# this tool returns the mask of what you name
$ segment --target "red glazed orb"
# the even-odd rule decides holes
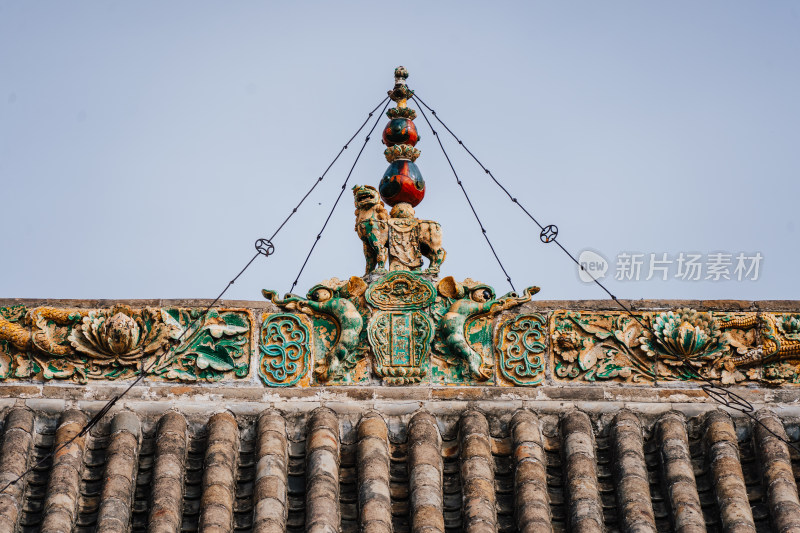
[[[386,146],[393,146],[401,144],[405,144],[413,146],[418,142],[419,136],[413,121],[406,118],[395,118],[390,121],[384,129],[382,138],[383,142]]]
[[[404,202],[408,203],[415,207],[421,202],[424,197],[425,191],[425,183],[418,168],[413,162],[406,160],[399,160],[391,163],[384,175],[379,185],[379,191],[383,200],[389,205],[393,206],[399,203]]]

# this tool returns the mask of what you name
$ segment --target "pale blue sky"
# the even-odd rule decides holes
[[[0,2],[0,171],[3,219],[0,297],[105,298],[213,298],[252,255],[254,239],[269,236],[391,85],[393,68],[402,63],[412,73],[408,81],[482,160],[543,223],[559,225],[561,242],[576,254],[589,247],[612,260],[608,285],[620,298],[799,299],[800,227],[800,4],[793,2],[286,2],[13,2]],[[588,299],[605,297],[598,288],[579,282],[576,270],[555,246],[540,244],[537,231],[450,139],[445,138],[452,157],[516,286],[541,285],[540,299]],[[420,116],[420,169],[427,182],[427,198],[417,209],[418,216],[441,221],[448,255],[442,274],[482,279],[503,293],[508,289],[429,129]],[[259,300],[261,287],[288,290],[360,147],[361,135],[275,242],[275,256],[258,260],[225,297]],[[762,253],[759,281],[614,281],[614,258],[621,253]],[[347,192],[299,283],[297,293],[324,279],[362,274],[364,262],[353,226],[352,196]],[[387,165],[377,134],[366,148],[350,184],[377,184]]]

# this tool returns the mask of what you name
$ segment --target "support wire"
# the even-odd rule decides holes
[[[778,435],[753,415],[754,407],[751,403],[741,396],[727,389],[696,373],[685,359],[682,367],[690,376],[706,382],[701,388],[710,399],[722,405],[745,415],[775,437],[783,442],[800,454],[800,446]],[[476,162],[492,180],[508,197],[517,206],[538,226],[544,235],[551,226],[544,227],[508,190],[483,164],[439,117],[434,109],[429,106],[414,92],[411,98],[420,104],[420,110],[430,126],[430,124],[422,108],[426,108]],[[587,273],[592,279],[609,297],[644,329],[649,332],[656,341],[663,346],[663,344],[656,334],[637,317],[630,308],[618,299],[605,285],[588,273],[575,257],[557,239],[557,229],[556,235],[546,240],[542,239],[546,243],[553,242],[583,271]],[[654,362],[653,381],[657,385],[658,371],[658,357],[656,351],[656,357]],[[434,130],[435,135],[441,147],[441,141]]]
[[[433,127],[422,107],[420,107],[421,113],[431,130],[437,141],[452,171],[458,185],[461,189],[471,210],[492,253],[505,276],[507,281],[511,287],[512,291],[516,292],[516,290],[510,276],[507,271],[497,253],[479,216],[468,194],[451,161],[437,132]]]
[[[201,320],[205,321],[208,313],[219,301],[229,289],[244,273],[260,255],[268,257],[274,253],[275,248],[272,242],[298,210],[336,162],[356,136],[361,132],[375,112],[381,105],[388,106],[388,95],[369,112],[367,117],[358,129],[341,149],[322,174],[313,184],[275,231],[269,239],[258,239],[255,244],[256,252],[240,271],[232,278],[212,302],[206,307],[205,311],[191,322],[164,356],[169,356],[180,344],[187,332],[194,331],[194,326]],[[0,494],[4,493],[8,488],[24,479],[29,473],[38,468],[48,460],[77,439],[89,433],[113,407],[116,403],[132,390],[152,369],[163,358],[154,358],[148,366],[141,368],[139,374],[120,394],[116,395],[103,406],[84,426],[79,432],[43,457],[14,479],[7,482],[0,490]],[[33,342],[33,334],[30,341]]]
[[[380,120],[381,116],[389,104],[387,101],[382,112],[367,135],[346,178],[336,199],[313,243],[293,283],[289,292],[293,292],[317,244],[320,240],[345,190],[355,168],[364,150]]]

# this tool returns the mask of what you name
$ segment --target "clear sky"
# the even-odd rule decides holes
[[[800,162],[800,3],[725,0],[661,2],[149,2],[0,2],[0,172],[3,237],[0,259],[0,297],[101,298],[213,298],[252,255],[254,239],[270,235],[393,83],[393,68],[402,64],[411,72],[408,82],[542,223],[559,225],[559,241],[576,255],[589,248],[608,259],[607,286],[622,298],[799,299]],[[606,296],[598,288],[580,281],[575,266],[552,244],[541,244],[537,230],[449,137],[442,138],[517,289],[539,284],[541,299],[592,299]],[[442,274],[484,280],[503,293],[509,289],[430,130],[420,116],[420,168],[428,187],[416,215],[442,222],[447,255]],[[363,140],[362,133],[275,241],[275,256],[257,260],[225,297],[258,300],[261,287],[287,291],[330,209]],[[327,278],[363,274],[362,245],[353,231],[353,197],[347,190],[299,283],[297,293]],[[378,135],[373,135],[348,185],[377,184],[387,165]],[[697,254],[703,269],[698,282],[677,277],[679,255]],[[735,279],[738,255],[761,258],[756,272]],[[643,260],[639,279],[625,265],[625,253]],[[706,280],[710,262],[734,279]],[[648,282],[651,254],[667,260]]]

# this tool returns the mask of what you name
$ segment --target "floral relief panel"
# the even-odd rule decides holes
[[[21,305],[0,308],[0,379],[21,379],[70,380],[82,383],[95,379],[108,380],[134,379],[145,371],[150,379],[190,382],[201,381],[210,382],[248,377],[251,356],[253,313],[246,309],[215,309],[179,308],[134,307],[121,305],[100,309],[62,308],[43,306],[29,308]]]
[[[551,362],[554,378],[558,381],[647,383],[655,381],[698,381],[711,380],[726,385],[753,383],[776,385],[798,382],[800,367],[800,318],[797,314],[775,313],[698,311],[685,308],[673,310],[627,313],[610,311],[606,312],[556,311],[551,319],[550,334],[552,343]]]

